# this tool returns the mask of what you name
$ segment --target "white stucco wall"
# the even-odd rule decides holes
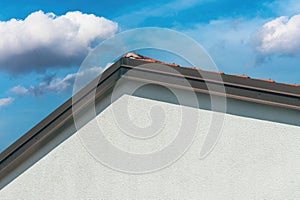
[[[203,160],[199,159],[200,150],[208,129],[212,111],[184,107],[198,113],[201,118],[194,142],[187,152],[176,162],[170,166],[152,173],[135,175],[116,171],[102,164],[90,155],[78,136],[78,132],[65,141],[1,190],[0,195],[1,200],[29,199],[27,200],[42,199],[149,199],[210,199],[214,200],[235,199],[300,199],[300,127],[285,124],[226,114],[222,134],[219,141],[212,152]],[[161,133],[154,138],[138,141],[125,135],[114,123],[112,112],[112,106],[108,107],[93,120],[80,130],[85,133],[91,133],[95,131],[92,125],[98,123],[108,140],[120,149],[135,153],[148,153],[167,146],[176,135],[180,119],[181,106],[177,105],[138,97],[130,97],[129,113],[134,122],[141,127],[149,125],[151,121],[148,110],[154,105],[159,105],[164,109],[167,120]],[[126,95],[117,100],[114,105],[121,104]]]

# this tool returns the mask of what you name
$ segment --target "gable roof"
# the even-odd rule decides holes
[[[91,92],[96,90],[96,96],[100,97],[106,94],[127,71],[136,67],[142,64],[153,63],[159,63],[171,67],[175,69],[188,80],[193,90],[200,93],[209,93],[212,95],[224,96],[228,98],[289,109],[291,110],[300,111],[300,85],[279,83],[269,80],[265,80],[253,79],[246,76],[228,75],[221,72],[212,72],[199,69],[182,67],[176,64],[169,64],[147,57],[132,53],[128,53],[106,70],[105,70],[98,81],[98,77],[85,87],[75,95],[76,103],[82,105],[77,109],[82,109],[88,106],[92,101]],[[55,131],[69,122],[73,123],[72,97],[25,134],[19,139],[0,154],[0,184],[2,179],[17,166],[25,160],[27,156],[41,147],[49,138],[54,137]],[[226,94],[219,91],[208,91],[205,82],[211,82],[215,84],[224,84]],[[178,76],[176,75],[153,69],[140,69],[144,73],[153,73],[160,74],[164,76]],[[161,85],[168,85],[168,87],[173,87],[183,89],[187,89],[175,84],[167,82],[163,79],[151,80]],[[147,82],[149,77],[154,78],[151,76],[133,77],[137,78],[141,81]],[[222,82],[216,77],[220,76],[223,80]],[[205,75],[205,81],[202,76]]]

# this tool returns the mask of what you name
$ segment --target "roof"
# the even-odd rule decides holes
[[[98,78],[94,80],[75,95],[76,103],[82,105],[77,109],[82,109],[88,106],[92,103],[91,92],[96,90],[96,96],[100,97],[106,94],[127,71],[136,67],[141,64],[152,63],[159,63],[174,68],[188,80],[193,90],[196,92],[222,96],[233,99],[283,108],[296,111],[300,111],[300,85],[278,83],[274,81],[268,80],[253,79],[247,76],[228,75],[221,72],[212,72],[199,69],[182,67],[177,64],[171,64],[163,62],[147,57],[139,55],[135,53],[128,53],[110,67]],[[55,132],[65,124],[69,122],[73,122],[72,97],[25,134],[19,139],[0,154],[0,183],[3,178],[21,163],[33,152],[40,148],[44,144],[47,139],[55,137]],[[183,89],[188,89],[177,84],[166,82],[167,79],[155,79],[155,77],[143,75],[138,77],[133,77],[145,82],[149,81],[149,77],[154,78],[154,82],[171,87]],[[209,91],[205,83],[210,82],[225,86],[226,94],[219,91]],[[166,73],[159,70],[141,69],[143,74],[154,73],[166,76],[178,76],[175,74]],[[217,78],[221,76],[222,82]],[[205,75],[205,79],[201,76]]]
[[[131,52],[124,55],[124,58],[127,58],[139,60],[151,63],[157,63],[166,65],[176,67],[183,67],[178,64],[174,63],[168,63],[164,62],[148,57],[141,55],[138,54],[134,52]],[[251,78],[251,77],[244,74],[240,75],[228,74],[223,73],[225,72],[215,72],[218,74],[229,76],[236,76],[242,78],[267,82],[276,83],[283,85],[286,85],[294,87],[299,87],[298,89],[300,90],[300,84],[292,84],[276,82],[276,81],[271,79],[267,79]],[[184,67],[185,68],[193,69],[196,70],[201,71],[205,71],[198,68]]]

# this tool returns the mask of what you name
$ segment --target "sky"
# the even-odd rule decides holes
[[[101,1],[67,0],[63,1],[35,0],[0,0],[0,7],[0,152],[6,148],[59,106],[72,95],[72,84],[84,59],[99,43],[124,31],[137,28],[148,27],[154,27],[167,28],[181,32],[192,38],[204,47],[215,62],[219,70],[229,74],[245,74],[253,78],[272,79],[278,82],[291,83],[300,83],[300,2],[296,0],[257,0],[249,1],[227,0],[200,0],[170,1],[166,0],[151,2],[143,0],[133,2],[127,1]],[[159,52],[141,51],[145,55],[164,60]],[[91,73],[97,72],[98,68],[92,68]]]

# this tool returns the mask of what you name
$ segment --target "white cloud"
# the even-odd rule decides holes
[[[300,14],[294,16],[290,18],[283,16],[279,17],[264,24],[261,28],[257,33],[256,38],[256,50],[262,54],[269,55],[273,54],[282,55],[296,56],[300,56]]]
[[[115,34],[118,29],[118,24],[105,18],[96,16],[92,14],[84,14],[78,11],[73,12],[69,12],[64,15],[58,16],[52,13],[45,13],[40,10],[29,15],[26,19],[22,20],[12,19],[8,21],[0,21],[0,70],[4,70],[13,73],[21,73],[33,71],[44,71],[47,67],[64,66],[64,67],[76,64],[80,64],[82,60],[95,44],[99,41],[108,38]]]
[[[18,85],[9,90],[11,91],[10,92],[17,95],[26,95],[41,96],[50,93],[55,93],[55,94],[63,92],[68,92],[72,91],[73,83],[74,85],[75,78],[79,76],[84,78],[85,79],[93,80],[102,70],[102,68],[98,67],[92,67],[83,72],[80,72],[68,74],[64,77],[63,78],[51,76],[45,77],[44,79],[41,83],[27,87],[21,86],[23,85]]]
[[[14,93],[19,95],[23,95],[28,93],[29,92],[27,88],[25,88],[22,86],[19,85],[14,87],[10,90],[13,94]]]
[[[15,98],[9,97],[7,98],[0,98],[0,108],[1,108],[10,104],[13,103],[14,99]]]

